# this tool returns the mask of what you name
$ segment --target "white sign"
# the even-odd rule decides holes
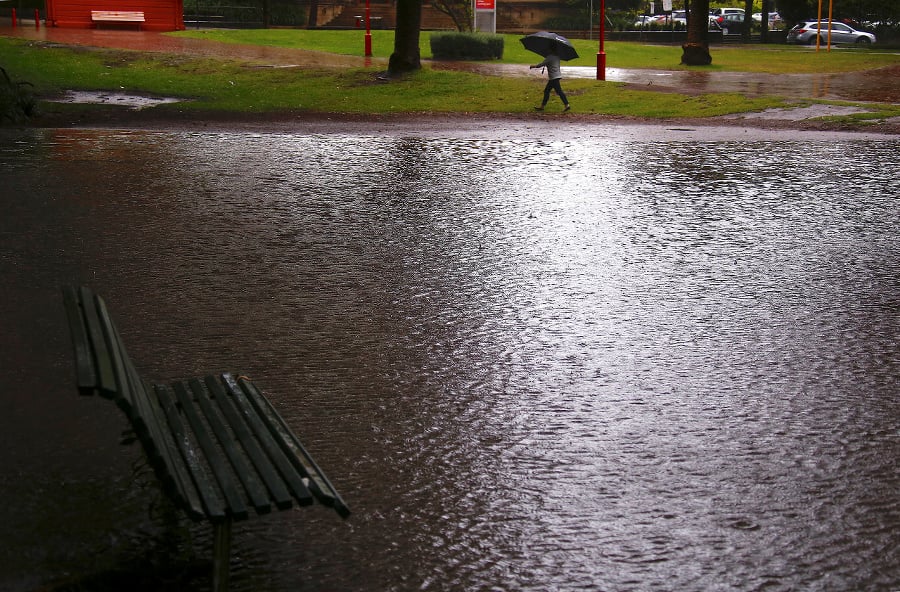
[[[664,12],[668,12],[672,11],[672,0],[663,0],[663,10]]]
[[[474,0],[475,6],[474,24],[473,29],[477,32],[486,32],[496,34],[496,0]]]

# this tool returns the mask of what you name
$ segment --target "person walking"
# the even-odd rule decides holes
[[[561,72],[560,59],[556,45],[554,44],[543,61],[538,64],[529,66],[532,69],[546,67],[548,77],[548,81],[544,89],[543,100],[541,105],[534,108],[542,112],[546,106],[549,100],[551,90],[555,91],[562,101],[564,105],[564,111],[568,111],[571,107],[566,95],[561,86],[562,73]]]

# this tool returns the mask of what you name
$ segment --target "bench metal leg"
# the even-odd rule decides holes
[[[229,581],[230,557],[232,522],[230,519],[226,519],[224,522],[215,524],[214,535],[213,582],[213,592],[227,592]]]

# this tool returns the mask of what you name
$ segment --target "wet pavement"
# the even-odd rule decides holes
[[[751,97],[764,95],[803,99],[823,99],[895,103],[900,102],[900,54],[897,65],[872,71],[829,74],[763,74],[759,73],[606,68],[606,81],[625,83],[631,87],[649,90],[695,94],[737,92]],[[56,28],[20,26],[16,28],[0,27],[0,35],[67,44],[206,56],[250,60],[265,65],[287,67],[386,67],[386,60],[359,56],[345,56],[306,50],[235,44],[171,36],[153,32]],[[489,75],[512,76],[541,76],[540,72],[531,70],[521,65],[477,62],[448,62],[432,61],[432,67],[442,69],[467,70]],[[563,67],[564,75],[573,78],[596,78],[596,67]]]
[[[676,92],[688,94],[723,93],[740,93],[749,97],[766,96],[781,96],[789,98],[814,99],[827,99],[894,103],[900,101],[900,56],[898,56],[898,66],[867,72],[857,72],[834,74],[773,74],[690,70],[690,71],[639,69],[607,68],[606,81],[626,83],[629,87],[664,92]],[[483,73],[513,76],[530,75],[521,65],[469,63],[460,64],[435,62],[434,67],[452,69],[465,69]],[[563,67],[564,75],[571,78],[596,78],[596,67]]]

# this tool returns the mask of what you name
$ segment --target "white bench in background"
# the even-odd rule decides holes
[[[140,11],[91,11],[91,20],[99,27],[99,23],[104,22],[120,24],[136,24],[139,31],[142,24],[145,20],[144,12]]]

